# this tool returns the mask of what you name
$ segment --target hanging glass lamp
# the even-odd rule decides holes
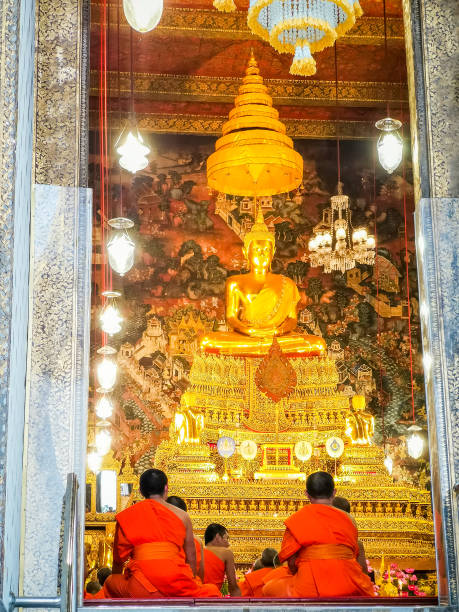
[[[148,167],[148,163],[147,155],[152,151],[145,143],[135,121],[132,118],[128,123],[120,135],[115,145],[115,149],[120,157],[119,162],[120,166],[133,174]]]
[[[95,409],[96,415],[100,418],[104,420],[108,419],[113,413],[113,405],[111,400],[107,393],[103,393],[102,397],[96,402]]]
[[[87,454],[87,463],[88,467],[93,473],[97,473],[100,469],[102,462],[102,458],[100,454],[95,450],[93,450]]]
[[[132,267],[134,263],[135,244],[128,233],[128,229],[132,228],[134,224],[131,220],[121,217],[108,220],[108,224],[114,229],[109,239],[107,246],[107,250],[109,258],[109,263],[113,270],[122,276],[128,272]]]
[[[407,439],[407,449],[408,453],[411,457],[415,459],[419,459],[423,453],[424,443],[423,439],[418,432],[422,431],[422,428],[416,425],[411,425],[408,429],[411,433]]]
[[[120,297],[121,293],[117,291],[106,291],[101,294],[108,300],[100,313],[101,330],[109,335],[113,335],[121,331],[121,324],[123,320],[116,304],[116,298]]]
[[[110,391],[114,386],[116,382],[117,370],[117,363],[111,356],[116,353],[115,349],[109,346],[105,346],[96,351],[104,357],[100,360],[96,367],[96,371],[98,382],[101,388],[106,392]]]
[[[123,0],[123,8],[125,16],[130,26],[138,32],[143,33],[153,30],[158,24],[161,18],[163,11],[163,0]]]
[[[109,452],[111,445],[111,434],[107,430],[103,429],[96,434],[95,444],[97,452],[100,456],[104,456]]]
[[[377,146],[378,156],[380,163],[385,170],[390,174],[396,170],[402,160],[403,152],[403,141],[398,131],[402,125],[401,121],[390,118],[385,118],[376,122],[375,126],[382,132],[378,139]]]
[[[388,455],[387,454],[384,460],[384,465],[386,468],[389,475],[391,475],[393,470],[393,462],[392,458]]]

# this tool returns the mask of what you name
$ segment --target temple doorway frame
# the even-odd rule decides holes
[[[1,37],[19,36],[31,55],[35,43],[35,66],[21,65],[19,50],[5,61],[5,46],[0,47],[0,62],[14,76],[0,87],[0,107],[13,121],[18,108],[21,78],[32,79],[35,102],[34,134],[30,148],[18,149],[17,157],[2,157],[0,211],[12,221],[1,229],[8,240],[1,245],[9,273],[17,284],[2,275],[0,287],[10,306],[0,320],[7,333],[1,336],[1,358],[7,365],[0,382],[7,391],[0,422],[7,434],[0,442],[0,456],[7,468],[0,486],[0,529],[10,530],[7,545],[1,544],[0,566],[4,568],[2,590],[5,604],[11,591],[26,595],[49,596],[57,586],[57,562],[61,503],[68,471],[76,473],[80,482],[80,520],[83,525],[88,383],[92,198],[87,188],[89,65],[89,0],[62,0],[58,15],[53,0],[36,0],[32,11],[28,0],[3,0]],[[454,609],[457,604],[459,534],[457,496],[459,477],[459,412],[453,392],[457,389],[458,363],[454,351],[456,321],[459,309],[456,293],[457,271],[454,248],[459,241],[458,218],[459,199],[456,144],[457,107],[451,106],[454,69],[454,27],[455,0],[403,0],[408,65],[413,161],[415,169],[416,241],[420,294],[429,311],[422,323],[424,355],[428,354],[426,385],[440,605],[437,610]],[[28,315],[15,319],[14,309],[20,302],[19,280],[29,293],[28,342],[18,331]],[[33,185],[31,211],[20,209],[19,190],[9,190],[12,169],[16,179]],[[31,223],[30,266],[14,255],[25,236],[17,232]],[[18,129],[29,130],[33,119],[25,113],[18,118]],[[2,133],[14,156],[17,134]],[[18,349],[27,359],[27,375],[15,353]],[[16,393],[26,379],[26,401]],[[445,32],[451,34],[451,46],[445,43]],[[18,163],[27,159],[30,163],[20,170]],[[22,470],[17,464],[23,450]],[[17,516],[24,517],[18,527]]]

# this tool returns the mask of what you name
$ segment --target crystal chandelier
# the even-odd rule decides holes
[[[115,230],[112,234],[108,242],[107,247],[109,258],[109,263],[113,270],[122,276],[128,272],[132,267],[134,263],[135,245],[127,231],[135,225],[131,220],[121,217],[108,220],[108,224]]]
[[[105,306],[104,306],[100,315],[101,328],[103,332],[109,335],[117,334],[121,329],[121,324],[123,320],[116,305],[116,298],[120,297],[121,293],[117,291],[106,291],[101,294],[108,300]]]
[[[403,141],[398,131],[402,125],[400,121],[387,117],[376,122],[375,126],[382,132],[378,138],[377,147],[379,161],[384,169],[390,174],[398,167],[402,160],[403,150]]]
[[[358,0],[250,0],[247,20],[249,27],[253,33],[269,43],[278,53],[289,53],[294,55],[289,73],[308,77],[316,72],[316,64],[312,54],[333,45],[338,37],[343,36],[355,23],[356,18],[363,14]],[[221,11],[233,11],[237,8],[233,0],[214,0],[214,7]]]
[[[158,24],[161,18],[163,10],[163,0],[123,0],[123,8],[125,16],[130,26],[138,32],[143,33],[153,30]]]
[[[375,258],[375,238],[368,234],[365,228],[352,228],[348,196],[342,194],[342,184],[338,183],[338,195],[331,197],[331,208],[324,209],[322,222],[314,227],[312,236],[308,244],[310,263],[311,267],[323,266],[325,274],[337,270],[344,272],[355,267],[356,262],[373,266]]]

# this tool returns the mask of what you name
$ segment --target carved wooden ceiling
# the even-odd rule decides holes
[[[131,107],[131,68],[133,72],[134,107],[140,127],[147,130],[219,134],[235,97],[252,47],[274,102],[291,135],[299,137],[334,137],[338,131],[342,138],[375,137],[374,121],[384,115],[388,104],[392,116],[408,121],[405,50],[402,8],[402,0],[386,0],[386,43],[383,0],[360,0],[364,13],[348,35],[338,40],[336,51],[332,47],[316,54],[317,73],[311,77],[295,77],[289,74],[291,56],[278,54],[272,47],[251,34],[246,23],[246,1],[236,0],[239,11],[231,14],[221,13],[212,8],[211,0],[165,0],[164,14],[158,27],[150,33],[140,34],[131,30],[124,17],[121,0],[109,0],[106,8],[108,114],[110,127],[116,129],[124,123]],[[99,0],[91,2],[91,79],[90,120],[93,127],[97,127],[100,74],[101,25],[104,21],[104,3]],[[338,96],[336,91],[335,66],[338,74]]]

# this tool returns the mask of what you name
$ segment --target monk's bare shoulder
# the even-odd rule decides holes
[[[175,514],[179,517],[185,526],[187,526],[190,522],[190,518],[188,514],[183,510],[173,505],[166,502],[164,502],[164,505]]]
[[[354,525],[356,528],[357,526],[356,522],[353,516],[347,512],[341,509],[334,506],[333,507],[334,509],[347,516],[351,521]]]

